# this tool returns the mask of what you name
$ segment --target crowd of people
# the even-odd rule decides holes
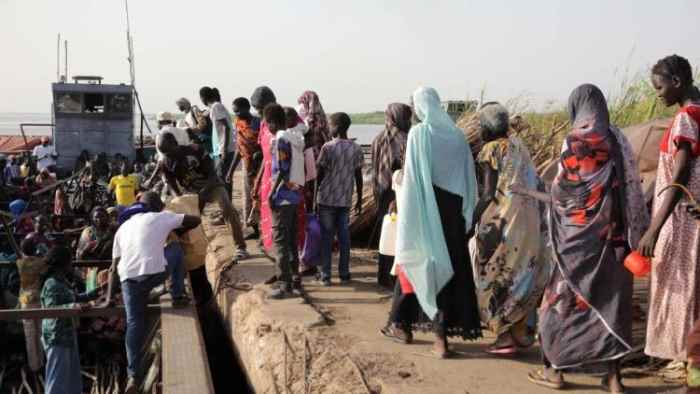
[[[700,91],[693,85],[692,68],[686,59],[675,55],[660,60],[652,70],[651,81],[664,105],[680,107],[661,143],[655,198],[650,212],[643,195],[636,157],[625,135],[611,123],[605,96],[595,85],[585,84],[574,89],[568,103],[571,131],[565,136],[554,181],[548,185],[539,178],[527,147],[515,134],[509,133],[509,112],[499,103],[483,103],[478,113],[482,146],[474,157],[462,133],[440,107],[437,91],[423,87],[414,92],[411,105],[418,122],[409,128],[410,109],[399,105],[388,106],[386,130],[377,136],[372,146],[375,196],[380,213],[397,212],[394,256],[379,254],[378,281],[392,283],[388,272],[397,276],[389,318],[381,333],[394,341],[410,344],[415,330],[432,330],[436,337],[433,352],[441,359],[452,356],[447,337],[478,338],[484,326],[496,334],[496,340],[484,350],[495,355],[513,355],[539,340],[543,367],[527,375],[530,382],[552,389],[565,389],[564,370],[591,364],[608,365],[601,386],[613,393],[624,393],[619,361],[632,352],[633,275],[623,262],[634,252],[651,259],[651,286],[645,352],[650,356],[686,364],[689,392],[700,391],[698,352],[700,337],[698,290],[698,210],[691,197],[699,194],[696,171],[700,131]]]
[[[658,61],[650,78],[662,102],[680,107],[661,144],[655,200],[650,214],[643,196],[636,158],[624,134],[612,124],[602,90],[588,83],[573,89],[568,104],[571,129],[563,143],[556,176],[550,185],[539,178],[528,148],[510,129],[510,113],[498,102],[483,103],[479,110],[481,149],[474,155],[463,133],[443,109],[437,91],[423,87],[414,92],[409,103],[391,103],[385,111],[385,128],[371,142],[371,163],[365,163],[363,149],[348,135],[352,119],[343,111],[327,116],[315,91],[305,91],[294,106],[281,106],[270,87],[260,86],[250,96],[233,99],[230,113],[217,88],[201,88],[202,110],[183,97],[176,101],[181,120],[169,112],[158,113],[154,158],[144,162],[84,152],[73,169],[73,183],[57,181],[56,151],[46,137],[30,156],[3,160],[2,184],[12,192],[10,232],[22,239],[14,259],[35,259],[45,265],[40,301],[42,307],[71,306],[90,308],[87,302],[101,297],[100,307],[113,305],[120,291],[126,310],[125,341],[128,364],[128,393],[136,393],[144,377],[141,351],[145,338],[145,312],[150,292],[168,279],[174,308],[191,304],[184,288],[184,271],[189,271],[197,308],[211,308],[212,290],[202,263],[185,265],[181,237],[201,226],[199,215],[165,210],[165,201],[182,196],[196,196],[199,214],[207,203],[217,203],[222,214],[213,223],[230,227],[236,263],[250,257],[245,240],[258,239],[261,250],[275,257],[276,271],[268,297],[271,301],[297,296],[304,291],[302,276],[315,275],[320,286],[333,286],[332,254],[337,246],[339,283],[351,282],[349,211],[363,211],[363,168],[371,166],[371,184],[379,222],[396,217],[395,249],[378,254],[377,284],[394,291],[387,323],[379,332],[387,338],[409,345],[416,329],[435,333],[434,355],[444,359],[453,355],[447,338],[479,339],[486,328],[497,335],[485,351],[496,356],[513,355],[539,341],[543,367],[527,375],[530,382],[553,389],[565,388],[564,370],[598,362],[608,367],[601,384],[612,393],[624,392],[619,361],[632,351],[632,274],[622,262],[633,250],[652,259],[650,303],[645,351],[649,356],[687,363],[690,390],[700,388],[700,315],[697,281],[700,207],[689,205],[682,189],[700,196],[700,97],[687,59],[674,55]],[[79,393],[81,385],[76,324],[67,319],[43,319],[41,338],[46,357],[47,393]],[[109,273],[71,267],[72,260],[113,260]],[[32,207],[28,201],[48,187],[53,197]],[[232,190],[242,191],[242,212],[232,205]],[[55,235],[81,228],[73,244]],[[242,177],[232,177],[240,164]],[[17,288],[2,282],[3,289]]]

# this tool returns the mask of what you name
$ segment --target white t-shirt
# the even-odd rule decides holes
[[[217,128],[217,121],[224,120],[227,122],[228,126],[231,131],[228,148],[227,148],[226,152],[234,152],[236,148],[236,131],[233,126],[231,115],[223,104],[219,102],[211,104],[210,111],[210,117],[212,122],[213,132],[217,133],[218,143],[223,144],[225,140],[225,130]],[[219,154],[218,147],[214,147],[215,151],[214,154]]]
[[[160,140],[162,134],[167,132],[172,134],[175,138],[179,145],[183,146],[191,144],[189,137],[187,133],[184,129],[171,126],[165,126],[157,132],[155,140],[156,146],[157,156],[156,158],[158,159],[163,156],[158,147]]]
[[[192,111],[191,109],[190,111],[186,113],[185,117],[179,121],[178,122],[177,127],[183,129],[192,128],[196,127],[197,123]]]
[[[39,145],[33,148],[32,155],[37,158],[37,169],[40,171],[46,168],[51,166],[56,165],[56,160],[51,156],[57,154],[53,145],[43,146],[44,145]]]
[[[112,258],[120,258],[117,268],[121,282],[142,275],[156,274],[166,270],[167,263],[165,259],[164,250],[167,238],[171,231],[181,227],[185,215],[168,212],[160,212],[156,213],[149,213],[137,214],[121,225],[114,238]]]
[[[191,143],[188,135],[185,129],[175,127],[171,126],[166,126],[159,130],[156,136],[156,144],[157,144],[162,133],[169,133],[173,134],[175,138],[179,145],[190,145]]]

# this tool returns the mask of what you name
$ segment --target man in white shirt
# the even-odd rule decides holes
[[[112,263],[105,306],[111,303],[117,276],[120,282],[126,311],[126,348],[128,363],[127,371],[129,378],[125,393],[136,393],[143,377],[141,362],[141,351],[145,337],[145,311],[151,290],[165,282],[169,275],[172,281],[170,291],[174,308],[183,307],[189,305],[189,300],[184,291],[184,277],[183,252],[178,242],[174,241],[165,245],[171,231],[185,232],[197,227],[201,222],[200,217],[167,212],[163,212],[164,204],[155,192],[146,192],[139,201],[143,206],[143,212],[136,213],[121,225],[114,238]]]
[[[220,95],[217,88],[204,87],[200,89],[200,97],[203,103],[208,107],[212,125],[212,158],[214,159],[217,176],[226,184],[227,191],[231,194],[231,179],[226,179],[226,176],[233,161],[236,149],[236,131],[233,126],[232,118],[229,112],[221,102]]]
[[[37,162],[37,169],[40,173],[44,169],[48,169],[50,172],[55,173],[56,160],[58,156],[54,146],[49,144],[50,142],[50,138],[44,135],[41,139],[41,144],[33,148],[32,154]]]

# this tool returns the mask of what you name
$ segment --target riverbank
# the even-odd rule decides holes
[[[269,301],[264,298],[270,289],[262,283],[274,273],[273,261],[259,252],[256,240],[248,243],[253,258],[232,266],[228,265],[233,254],[231,239],[225,226],[213,227],[206,220],[205,229],[211,240],[206,269],[217,293],[216,299],[251,385],[257,393],[467,393],[471,394],[500,393],[534,394],[551,392],[527,382],[527,372],[540,367],[539,349],[535,347],[523,352],[518,358],[495,358],[484,353],[484,348],[495,338],[488,332],[483,340],[472,342],[454,340],[454,348],[460,356],[449,360],[437,360],[430,355],[432,334],[417,333],[414,345],[402,345],[386,339],[378,333],[386,320],[392,295],[375,285],[376,251],[354,248],[351,255],[352,283],[341,286],[337,282],[331,287],[322,287],[305,277],[307,300],[296,298],[279,301]],[[626,383],[634,393],[665,393],[678,392],[676,387],[663,383],[659,378],[643,374],[639,370],[627,369],[624,373]],[[571,374],[566,376],[570,393],[600,393],[600,376]],[[216,207],[207,206],[207,217],[217,211]],[[234,191],[237,206],[240,194]]]

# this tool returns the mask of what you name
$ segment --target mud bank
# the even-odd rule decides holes
[[[237,265],[219,264],[228,260],[225,245],[216,246],[217,240],[213,240],[215,253],[210,253],[207,263],[210,278],[217,291],[216,300],[250,384],[257,393],[383,393],[402,392],[392,387],[392,374],[396,382],[417,377],[411,362],[401,362],[399,357],[377,352],[368,352],[357,346],[357,338],[338,331],[332,313],[317,306],[312,295],[305,299],[300,297],[271,302],[265,299],[269,287],[262,283],[274,273],[271,262],[262,255]],[[401,371],[394,371],[397,365]]]
[[[273,261],[259,253],[257,241],[249,241],[248,248],[253,257],[236,265],[230,265],[233,254],[232,239],[226,227],[212,227],[205,218],[205,231],[209,240],[207,271],[216,294],[216,304],[250,385],[256,393],[466,393],[470,394],[501,393],[536,394],[550,391],[527,382],[527,373],[542,366],[539,349],[535,347],[521,352],[517,357],[504,359],[484,354],[484,348],[496,338],[487,332],[484,339],[473,342],[458,340],[451,341],[452,349],[457,352],[457,358],[439,361],[430,355],[433,338],[431,333],[415,333],[413,345],[405,345],[390,341],[379,334],[379,329],[386,323],[392,295],[376,286],[376,251],[353,249],[351,253],[351,270],[353,279],[349,284],[341,285],[336,281],[332,287],[319,286],[308,278],[303,281],[310,303],[299,297],[280,301],[267,301],[265,296],[269,289],[264,282],[274,274]],[[636,393],[676,393],[677,387],[634,370],[625,370],[625,384]],[[569,393],[600,393],[600,377],[592,375],[570,374],[566,376]],[[204,213],[216,215],[216,207],[207,207]],[[234,359],[227,364],[234,370],[238,361]],[[234,189],[234,202],[239,197]],[[238,392],[234,386],[229,392]]]

